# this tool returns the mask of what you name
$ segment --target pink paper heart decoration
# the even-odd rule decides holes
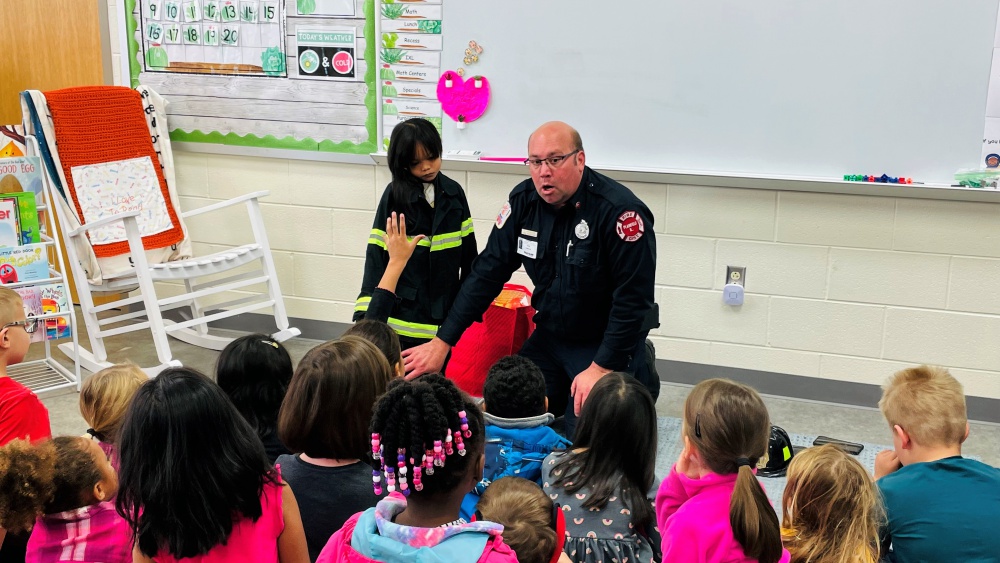
[[[483,115],[488,105],[490,98],[490,88],[488,80],[484,77],[478,76],[465,80],[454,71],[444,71],[437,85],[437,97],[442,106],[443,111],[456,122],[463,123],[474,121]]]

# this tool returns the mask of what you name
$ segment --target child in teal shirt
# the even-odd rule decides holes
[[[921,366],[896,372],[886,384],[879,405],[892,430],[895,449],[881,452],[876,459],[875,476],[885,504],[887,519],[882,531],[883,559],[898,563],[960,561],[970,563],[1000,562],[1000,469],[961,456],[961,446],[969,432],[964,394],[960,383],[943,368]]]

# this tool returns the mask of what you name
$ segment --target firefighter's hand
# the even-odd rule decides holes
[[[591,390],[598,380],[612,371],[592,362],[589,367],[574,378],[571,390],[571,394],[574,399],[574,411],[577,416],[580,416],[584,403],[588,397]]]
[[[429,342],[403,351],[402,355],[406,374],[405,379],[410,380],[428,373],[437,373],[441,371],[451,347],[441,339],[436,337]]]

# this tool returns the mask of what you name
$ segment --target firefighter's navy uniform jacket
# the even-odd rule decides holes
[[[554,343],[567,343],[589,349],[586,365],[593,361],[607,369],[628,371],[650,328],[657,325],[654,286],[656,250],[652,216],[649,210],[628,188],[586,167],[580,186],[571,199],[559,210],[542,200],[530,179],[524,181],[510,193],[508,202],[500,212],[485,249],[475,263],[438,335],[446,343],[454,345],[468,326],[480,317],[514,271],[523,264],[535,287],[532,298],[538,337]]]
[[[390,184],[385,190],[380,200],[368,242],[362,288],[355,307],[354,321],[365,318],[372,303],[372,296],[384,272],[389,259],[384,240],[386,221],[393,211],[406,213],[407,236],[422,234],[428,237],[420,242],[405,267],[397,285],[395,301],[386,319],[384,312],[377,315],[397,331],[404,349],[427,342],[437,334],[438,328],[447,315],[464,279],[468,277],[477,249],[469,205],[464,192],[458,184],[440,172],[433,182],[435,193],[433,208],[427,201],[422,191],[413,190],[406,205],[394,201]]]

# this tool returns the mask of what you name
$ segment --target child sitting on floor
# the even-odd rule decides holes
[[[218,358],[216,368],[216,381],[231,400],[245,420],[249,423],[264,445],[269,460],[273,463],[278,456],[290,452],[279,439],[277,433],[278,413],[293,374],[292,360],[284,346],[267,335],[258,333],[243,336],[234,340],[227,345]]]
[[[404,373],[404,368],[399,338],[396,332],[385,321],[366,319],[362,319],[350,327],[344,332],[343,336],[357,336],[369,341],[377,347],[387,359],[393,371],[394,376],[402,377]]]
[[[32,334],[38,327],[38,320],[26,318],[21,297],[15,290],[0,286],[0,369],[0,447],[15,439],[24,439],[35,442],[50,438],[51,434],[48,411],[35,394],[22,384],[8,377],[7,371],[8,367],[21,362],[28,351]]]
[[[302,517],[311,561],[315,561],[332,534],[341,528],[349,517],[376,504],[379,498],[371,492],[371,468],[367,462],[370,449],[369,427],[375,402],[383,394],[393,374],[380,351],[370,342],[357,336],[345,336],[340,340],[328,342],[315,347],[299,362],[279,415],[279,433],[283,442],[299,455],[282,455],[277,461],[287,482],[295,493]]]
[[[405,373],[400,337],[396,330],[389,325],[390,315],[400,301],[395,292],[399,279],[420,241],[426,239],[425,235],[407,237],[405,215],[393,212],[386,218],[386,228],[383,242],[388,258],[383,274],[370,297],[360,298],[367,301],[364,317],[346,331],[344,335],[357,335],[372,341],[384,354],[397,375],[402,377]],[[391,321],[399,327],[398,321]]]
[[[880,499],[871,476],[855,458],[833,445],[826,445],[809,448],[795,455],[788,468],[787,481],[782,501],[783,514],[782,537],[784,546],[790,553],[792,563],[876,563],[879,558],[879,528],[884,516]]]
[[[128,525],[116,512],[112,500],[118,489],[117,476],[99,443],[84,437],[59,437],[33,445],[20,439],[0,448],[0,526],[11,531],[32,529],[27,544],[26,563],[44,563],[56,561],[99,561],[105,563],[127,563],[132,561],[132,541]]]
[[[467,518],[473,514],[480,497],[492,482],[505,476],[516,476],[541,484],[542,462],[553,450],[569,448],[570,442],[549,427],[555,416],[548,412],[544,375],[532,361],[519,356],[506,356],[497,361],[488,372],[483,389],[484,399],[482,406],[486,428],[486,459],[483,477],[474,490],[467,495],[462,507],[462,516]]]
[[[769,414],[761,398],[752,388],[723,379],[710,379],[701,382],[694,387],[685,401],[682,432],[684,447],[676,463],[662,484],[656,497],[656,516],[662,538],[664,560],[697,563],[730,562],[789,563],[790,555],[782,546],[778,519],[755,475],[755,467],[767,450],[770,433]]]
[[[458,516],[463,496],[478,480],[482,473],[484,434],[482,417],[478,407],[458,390],[452,382],[437,374],[429,374],[412,381],[398,378],[391,382],[387,391],[376,405],[370,429],[373,489],[376,494],[390,493],[374,507],[351,517],[339,531],[332,536],[320,555],[317,563],[439,561],[453,563],[516,563],[516,556],[501,537],[502,525],[486,521],[469,522]]]
[[[168,368],[140,388],[130,405],[120,435],[119,451],[121,459],[120,480],[117,508],[129,524],[136,544],[133,554],[134,563],[164,563],[180,561],[199,563],[250,561],[257,563],[308,563],[308,555],[304,533],[294,494],[268,459],[262,443],[219,386],[204,375],[189,368]]]
[[[573,562],[582,563],[617,560],[647,563],[661,561],[658,552],[659,537],[654,527],[656,515],[647,495],[653,485],[657,435],[655,404],[647,388],[632,376],[619,372],[612,372],[602,377],[593,388],[581,412],[572,450],[552,453],[543,462],[543,490],[560,505],[566,517],[566,540],[564,550]]]
[[[961,456],[962,444],[970,434],[962,385],[946,370],[940,367],[920,366],[896,372],[885,384],[879,406],[891,429],[894,449],[880,452],[876,458],[875,475],[886,509],[887,520],[882,531],[882,553],[896,563],[924,561],[1000,562],[1000,474],[1000,469]]]
[[[495,481],[483,494],[476,513],[476,520],[484,519],[504,525],[504,538],[514,551],[520,563],[571,563],[571,559],[563,550],[565,539],[565,518],[561,508],[548,497],[536,483],[517,477],[508,476]]]
[[[141,385],[148,381],[146,374],[137,366],[131,363],[114,365],[99,371],[84,382],[79,398],[79,408],[82,416],[89,426],[87,433],[93,440],[97,441],[114,466],[118,467],[118,459],[115,447],[120,429],[129,405],[134,395]]]

